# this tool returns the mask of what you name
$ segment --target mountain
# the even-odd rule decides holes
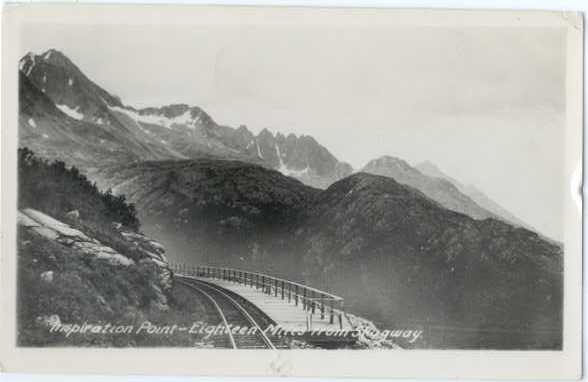
[[[457,187],[461,192],[469,197],[479,205],[505,221],[528,229],[535,230],[535,229],[531,227],[494,201],[473,185],[463,185],[462,183],[447,175],[435,165],[429,161],[418,163],[415,167],[424,174],[433,177],[445,179]]]
[[[562,271],[562,249],[544,240],[535,233],[492,218],[477,220],[444,208],[413,188],[387,177],[358,173],[336,182],[316,197],[294,238],[301,253],[301,267],[308,278],[345,296],[347,308],[375,320],[378,326],[391,328],[424,327],[427,338],[425,346],[466,348],[487,347],[493,348],[561,347]]]
[[[428,197],[448,209],[465,214],[475,219],[483,219],[497,216],[479,205],[476,202],[459,190],[456,186],[446,179],[426,175],[410,165],[405,161],[401,159],[389,156],[384,156],[373,160],[363,167],[361,171],[372,174],[390,177],[400,183],[408,185],[422,192]]]
[[[97,167],[101,166],[147,159],[155,159],[161,157],[145,143],[136,139],[133,133],[120,126],[97,127],[94,123],[76,119],[69,116],[57,107],[49,97],[41,91],[21,72],[19,79],[20,86],[19,95],[19,143],[21,147],[28,147],[44,158],[63,160],[70,165],[75,165],[84,170],[90,175]]]
[[[290,241],[286,233],[289,226],[293,224],[319,191],[275,170],[245,162],[208,157],[181,161],[146,162],[105,168],[97,175],[101,188],[111,188],[115,194],[124,194],[136,205],[144,230],[163,242],[167,248],[175,254],[176,260],[202,264],[238,264],[242,267],[254,267],[269,263],[279,263],[279,258],[262,258],[263,254],[257,249],[271,247],[269,243],[278,240]]]
[[[493,218],[477,220],[445,208],[416,189],[388,177],[357,173],[336,182],[325,190],[311,188],[276,171],[245,162],[225,160],[211,157],[194,160],[140,163],[106,169],[101,174],[116,193],[124,193],[136,205],[145,231],[163,242],[179,260],[190,263],[223,265],[271,273],[332,291],[343,296],[348,310],[373,320],[382,328],[418,327],[428,330],[424,347],[556,348],[561,346],[562,272],[562,249],[526,229],[515,227]]]
[[[40,55],[29,53],[21,59],[19,68],[26,80],[21,80],[21,129],[34,133],[25,135],[23,145],[34,147],[49,158],[65,160],[69,164],[76,164],[86,171],[93,171],[104,163],[105,153],[112,152],[108,165],[112,162],[124,163],[137,160],[189,159],[210,155],[249,162],[276,169],[289,176],[297,178],[310,185],[323,188],[352,172],[351,166],[338,160],[325,148],[310,136],[302,136],[274,134],[265,129],[256,136],[244,126],[234,128],[216,123],[211,116],[199,107],[182,104],[177,104],[139,109],[123,104],[120,98],[108,92],[91,80],[66,56],[54,48]],[[38,107],[38,102],[54,116],[49,121],[27,112]],[[55,132],[61,124],[70,126],[66,135]],[[97,140],[91,137],[78,148],[85,135],[100,135]],[[130,155],[121,155],[119,147],[126,148]],[[32,97],[24,97],[22,93],[37,93]],[[87,129],[95,130],[88,134]]]
[[[259,134],[256,139],[256,145],[258,149],[258,155],[273,168],[285,175],[299,179],[306,184],[320,188],[325,188],[335,181],[351,174],[353,170],[349,164],[339,161],[325,148],[310,136],[304,136],[296,137],[293,133],[286,136],[280,133],[274,135],[265,128]]]

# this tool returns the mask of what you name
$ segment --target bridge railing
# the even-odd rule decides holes
[[[183,264],[171,264],[171,269],[180,274],[229,281],[249,286],[257,289],[266,294],[278,297],[300,307],[311,315],[320,315],[320,318],[324,320],[328,314],[330,324],[334,324],[336,319],[338,325],[342,328],[343,324],[343,309],[344,299],[333,294],[295,282],[261,273],[247,271],[239,269],[221,267],[205,266],[194,266]]]

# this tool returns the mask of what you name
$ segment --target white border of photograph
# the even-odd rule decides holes
[[[580,14],[572,12],[453,10],[418,10],[375,8],[338,8],[214,6],[62,5],[7,5],[3,10],[2,43],[2,194],[2,230],[0,280],[0,304],[3,308],[0,317],[0,361],[3,371],[35,373],[65,373],[232,376],[371,377],[424,378],[471,378],[548,379],[577,378],[581,376],[582,239],[581,211],[577,195],[582,177],[583,39],[583,20]],[[165,23],[188,25],[206,24],[277,25],[353,25],[468,26],[511,27],[546,26],[567,28],[566,166],[565,172],[569,193],[565,201],[564,282],[564,346],[562,351],[482,351],[416,350],[407,351],[385,350],[319,350],[253,351],[143,348],[111,349],[70,348],[33,349],[16,347],[16,158],[18,126],[17,65],[19,58],[19,31],[23,23],[49,23],[68,24],[109,24],[154,25]]]

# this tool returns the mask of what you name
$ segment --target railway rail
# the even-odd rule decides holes
[[[215,347],[226,347],[236,349],[277,349],[273,341],[266,334],[254,316],[255,312],[251,312],[239,301],[227,291],[203,281],[184,277],[177,277],[177,282],[185,286],[204,297],[205,301],[207,301],[212,310],[216,311],[220,321],[225,327],[224,336],[215,340]],[[242,328],[248,328],[245,330],[233,330],[237,327]]]

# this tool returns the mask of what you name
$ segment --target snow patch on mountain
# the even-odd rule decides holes
[[[73,109],[66,105],[62,105],[56,104],[57,108],[70,117],[75,119],[78,120],[82,120],[84,117],[84,115],[78,111],[78,108],[74,109]]]
[[[139,123],[143,123],[157,125],[171,129],[173,125],[185,125],[192,128],[195,128],[196,124],[200,122],[200,116],[194,117],[192,115],[191,110],[187,110],[182,114],[175,117],[171,118],[158,114],[141,114],[133,110],[115,106],[108,106],[111,110],[126,114],[129,117]]]
[[[261,152],[260,147],[257,141],[254,143],[256,143],[257,153],[258,157],[262,159],[264,158]]]
[[[295,177],[299,177],[308,174],[310,169],[308,165],[304,169],[300,170],[291,169],[286,166],[283,160],[282,154],[280,151],[278,144],[275,144],[275,146],[276,154],[279,160],[279,164],[278,171],[283,174],[287,176]]]
[[[74,81],[72,80],[74,79],[70,78],[68,80],[68,84],[70,87],[73,86]]]
[[[37,126],[33,118],[29,118],[27,122],[29,126],[33,127],[34,128],[38,127]]]

